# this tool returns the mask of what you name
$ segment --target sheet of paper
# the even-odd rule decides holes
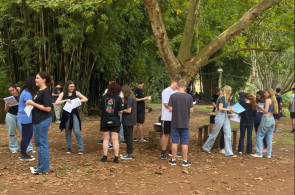
[[[63,109],[64,110],[70,113],[71,113],[73,109],[81,105],[81,102],[79,98],[77,98],[72,100],[71,99],[71,103],[67,102],[66,103]]]
[[[240,118],[238,114],[232,114],[231,118],[229,119],[232,121],[239,122],[240,124]]]
[[[18,103],[16,99],[12,96],[4,98],[3,98],[5,102],[9,103],[10,108],[12,106],[18,105]]]
[[[237,103],[232,107],[233,111],[234,109],[236,113],[241,113],[245,111],[245,109],[238,103]]]
[[[35,108],[31,105],[27,105],[24,110],[27,116],[29,117],[31,113],[33,108]]]

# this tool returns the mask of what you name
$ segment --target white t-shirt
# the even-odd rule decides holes
[[[171,95],[177,92],[178,92],[178,90],[174,90],[170,87],[169,87],[164,90],[163,89],[162,96],[162,111],[161,120],[166,121],[171,121],[172,119],[172,112],[169,112],[169,109],[168,109],[164,107],[164,103],[167,103],[168,105],[169,100]]]
[[[123,100],[124,96],[122,92],[121,90],[119,97],[120,96]],[[106,89],[103,95],[105,95],[107,93],[108,89]]]
[[[295,107],[294,109],[295,105],[294,106],[295,102],[295,94],[292,94],[290,99],[290,103],[292,100],[292,106],[291,104],[290,112],[295,112]]]

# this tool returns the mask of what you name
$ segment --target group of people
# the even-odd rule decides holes
[[[67,149],[67,154],[72,154],[72,129],[74,133],[78,147],[78,154],[82,155],[84,151],[83,140],[81,134],[81,122],[77,106],[70,112],[63,110],[60,118],[61,104],[70,103],[77,98],[81,103],[89,101],[83,94],[75,90],[75,82],[68,80],[64,86],[61,82],[51,91],[47,86],[52,82],[52,78],[48,73],[43,71],[34,76],[28,76],[21,89],[12,84],[8,88],[9,92],[20,104],[12,106],[5,104],[6,122],[8,129],[10,152],[18,153],[18,145],[16,137],[16,126],[22,135],[20,160],[29,161],[36,159],[27,153],[35,152],[31,143],[31,139],[34,133],[35,143],[38,153],[38,165],[29,169],[34,174],[49,173],[49,164],[48,130],[52,120],[51,108],[53,107],[56,115],[56,123],[60,124],[60,131],[65,130]],[[107,162],[111,142],[114,153],[114,162],[119,163],[119,135],[121,142],[127,143],[126,153],[120,155],[120,158],[128,160],[133,159],[133,141],[148,142],[144,137],[143,126],[145,119],[145,101],[149,100],[144,94],[143,89],[144,83],[142,79],[137,80],[138,86],[134,93],[128,85],[120,86],[114,79],[110,79],[108,87],[102,97],[100,105],[101,117],[100,129],[103,133],[103,153],[102,162]],[[168,163],[172,166],[176,165],[176,157],[183,157],[182,166],[190,166],[188,159],[189,126],[190,116],[193,112],[193,97],[186,93],[187,83],[179,78],[174,78],[171,82],[170,86],[162,91],[162,112],[161,117],[163,133],[161,140],[162,149],[160,159],[166,159],[168,142],[171,146],[169,153],[172,157]],[[274,114],[279,114],[281,107],[272,89],[266,90],[257,92],[256,99],[249,93],[240,93],[240,103],[246,110],[240,114],[241,119],[240,126],[240,138],[238,151],[241,155],[244,151],[244,137],[247,130],[247,154],[257,157],[263,157],[262,140],[266,149],[266,157],[271,158],[272,144],[272,136],[275,125]],[[232,95],[231,87],[226,85],[223,90],[217,89],[212,98],[215,116],[210,117],[210,134],[202,149],[209,153],[220,131],[224,132],[221,152],[226,156],[236,157],[232,150],[231,137],[231,129],[228,115],[236,112],[229,107]],[[293,133],[294,131],[294,110],[295,88],[292,88],[293,93],[289,107],[291,113]],[[253,124],[256,131],[256,154],[252,154],[252,136]],[[177,153],[179,140],[182,147],[182,155]],[[28,115],[27,106],[32,106],[32,112]],[[137,130],[132,131],[135,125]]]

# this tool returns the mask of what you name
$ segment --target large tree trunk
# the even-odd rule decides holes
[[[198,6],[200,1],[196,0],[190,0],[190,8],[188,13],[185,30],[183,34],[182,42],[180,47],[179,54],[176,58],[172,50],[162,18],[160,9],[159,4],[159,0],[144,0],[149,16],[154,35],[156,40],[157,46],[160,52],[164,62],[169,72],[171,77],[180,76],[184,79],[189,82],[200,68],[208,64],[208,59],[216,52],[220,49],[228,42],[235,37],[254,22],[256,18],[260,16],[263,12],[272,7],[278,4],[282,0],[263,0],[259,3],[254,6],[248,11],[235,23],[222,33],[214,40],[212,41],[198,53],[194,57],[188,56],[188,52],[191,48],[191,44],[186,43],[193,38],[191,38],[193,34],[196,21]],[[193,22],[194,22],[194,26],[192,27]]]

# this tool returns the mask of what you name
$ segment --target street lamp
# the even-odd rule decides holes
[[[218,87],[221,88],[222,74],[223,71],[220,67],[218,70],[219,74]]]

